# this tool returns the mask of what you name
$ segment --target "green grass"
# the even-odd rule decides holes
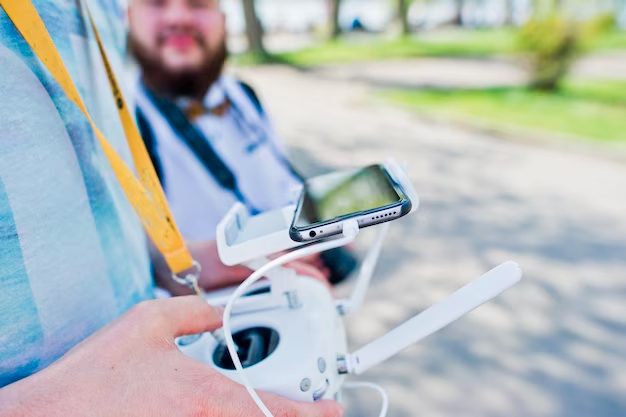
[[[421,112],[434,114],[491,128],[510,130],[517,128],[542,130],[594,139],[609,142],[619,142],[626,143],[626,82],[569,82],[564,85],[562,91],[556,94],[536,92],[521,88],[503,88],[479,90],[431,90],[393,91],[382,94],[391,101]]]
[[[412,37],[387,40],[379,35],[366,35],[356,36],[348,35],[334,42],[327,42],[313,47],[291,52],[276,54],[261,58],[248,54],[234,56],[233,60],[236,65],[252,65],[268,63],[284,63],[304,67],[324,64],[424,57],[486,57],[497,55],[513,54],[519,51],[516,30],[510,29],[486,29],[480,30],[461,29],[448,31],[426,32]],[[611,31],[600,36],[589,46],[593,50],[603,50],[626,49],[626,32]]]
[[[601,50],[599,51],[622,49],[626,49],[626,31],[610,31],[612,32],[605,33],[599,36],[594,42],[592,46],[592,50]]]
[[[229,57],[229,63],[230,63],[236,66],[251,66],[271,64],[279,64],[292,65],[292,63],[284,60],[278,55],[274,54],[260,54],[248,52],[236,54]]]
[[[492,31],[470,30],[457,32],[444,36],[418,36],[393,40],[387,40],[371,35],[360,39],[348,38],[293,52],[277,54],[278,59],[300,66],[309,66],[330,63],[339,63],[421,57],[443,57],[447,56],[468,57],[481,57],[515,52],[515,35],[513,31],[507,30]]]

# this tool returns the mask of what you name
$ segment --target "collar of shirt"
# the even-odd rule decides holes
[[[177,100],[176,103],[185,113],[185,114],[192,124],[197,118],[206,114],[212,114],[220,117],[224,116],[231,107],[231,103],[222,84],[220,79],[213,84],[202,101],[196,99],[184,97]]]

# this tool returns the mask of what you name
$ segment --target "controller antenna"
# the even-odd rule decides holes
[[[429,308],[388,333],[344,358],[338,358],[338,368],[341,373],[361,374],[370,368],[381,363],[411,345],[418,342],[446,326],[490,300],[497,296],[521,280],[522,272],[518,264],[513,261],[509,261],[495,268],[469,284],[463,287],[440,302]]]

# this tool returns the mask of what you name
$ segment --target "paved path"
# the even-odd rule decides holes
[[[382,88],[411,88],[426,87],[449,88],[479,88],[495,86],[513,86],[525,84],[527,75],[517,63],[510,59],[419,58],[420,59],[402,59],[344,64],[321,65],[310,70],[319,77],[333,80],[356,81],[369,84],[370,86]]]
[[[498,86],[511,86],[522,85],[527,82],[527,74],[521,61],[502,57],[485,59],[471,58],[429,58],[407,59],[323,65],[311,69],[316,75],[327,79],[363,82],[375,87],[397,88],[437,87],[442,88],[480,88]],[[573,69],[572,75],[578,78],[593,79],[626,80],[626,51],[614,51],[613,52],[597,53],[580,60]]]
[[[373,163],[390,155],[409,163],[409,172],[423,200],[420,212],[393,224],[372,289],[363,310],[349,319],[351,347],[360,347],[500,263],[513,258],[522,264],[526,280],[507,294],[366,374],[365,379],[380,383],[389,391],[391,403],[389,416],[460,417],[626,417],[626,165],[535,146],[529,146],[426,121],[410,113],[372,101],[367,84],[324,79],[280,66],[243,69],[240,76],[257,86],[301,168],[311,174],[329,169]],[[375,394],[347,395],[349,416],[376,416],[378,405]],[[362,243],[372,237],[371,232],[360,237]]]

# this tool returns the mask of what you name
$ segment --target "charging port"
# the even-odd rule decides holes
[[[238,356],[244,369],[255,365],[261,362],[272,354],[278,345],[279,339],[278,333],[272,329],[259,327],[241,331],[234,334],[233,339],[238,348]],[[225,343],[221,343],[214,352],[213,357],[213,361],[217,367],[227,370],[234,370],[235,368]]]

